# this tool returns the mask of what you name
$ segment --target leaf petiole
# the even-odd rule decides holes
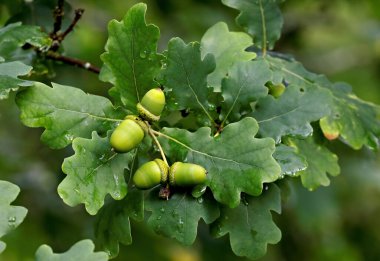
[[[185,144],[172,137],[160,132],[156,131],[152,129],[151,128],[151,132],[156,135],[159,136],[161,136],[173,141],[174,142],[190,150],[194,150]]]

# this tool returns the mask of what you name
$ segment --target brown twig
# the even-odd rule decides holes
[[[76,66],[98,74],[100,73],[100,69],[88,62],[79,59],[66,56],[62,55],[58,52],[61,43],[70,32],[72,32],[77,23],[80,19],[84,13],[84,9],[75,9],[75,16],[72,22],[68,28],[62,33],[60,33],[61,28],[62,24],[62,20],[64,15],[64,0],[58,0],[57,6],[55,7],[54,14],[54,20],[53,31],[49,35],[52,40],[52,43],[48,49],[49,50],[42,50],[32,45],[28,44],[24,44],[23,49],[28,49],[33,48],[36,52],[38,54],[48,59],[62,62],[66,64]]]
[[[64,14],[64,0],[58,0],[58,3],[54,11],[54,19],[55,19],[53,27],[53,31],[50,35],[54,41],[55,38],[56,39],[57,39],[58,33],[60,30],[62,25],[62,21]]]
[[[75,12],[75,16],[72,22],[68,28],[59,36],[59,40],[60,42],[63,41],[66,36],[73,30],[75,26],[82,16],[84,12],[84,9],[76,9]]]
[[[97,67],[88,62],[84,61],[74,58],[68,57],[52,51],[48,51],[45,55],[46,58],[53,60],[62,62],[67,64],[72,65],[88,70],[97,74],[99,74],[100,73],[100,69]]]

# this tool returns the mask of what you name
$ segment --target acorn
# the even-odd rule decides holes
[[[204,183],[207,179],[206,175],[207,173],[206,169],[199,165],[191,163],[176,162],[170,167],[169,174],[169,182],[171,186],[177,186],[184,187],[193,186]]]
[[[150,90],[143,96],[143,97],[140,103],[137,104],[137,109],[140,116],[144,119],[150,121],[158,121],[163,110],[165,105],[165,96],[163,91],[159,88],[155,88]]]
[[[145,133],[148,133],[148,127],[146,123],[139,117],[135,115],[128,115],[123,119],[130,119],[134,121],[141,126]]]
[[[268,83],[269,92],[273,97],[277,98],[281,96],[285,90],[286,88],[284,84],[280,83],[276,84],[270,83],[269,85]]]
[[[133,177],[133,181],[137,188],[142,189],[148,189],[153,187],[161,183],[163,184],[166,183],[167,179],[168,173],[169,168],[163,160],[159,159],[155,159],[144,164],[139,168],[136,171]]]
[[[120,125],[116,127],[111,136],[110,141],[111,146],[118,152],[124,153],[129,151],[136,147],[136,146],[140,144],[144,137],[144,129],[139,123],[132,119],[127,118]]]

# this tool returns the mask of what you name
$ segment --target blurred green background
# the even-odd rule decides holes
[[[329,148],[340,156],[341,176],[333,178],[330,186],[310,192],[301,187],[297,179],[286,182],[291,192],[284,204],[282,215],[273,215],[283,234],[281,243],[268,247],[268,253],[262,260],[380,260],[380,158],[380,154],[368,150],[354,151],[336,140]],[[57,195],[56,188],[64,176],[60,169],[63,158],[72,154],[71,148],[55,151],[49,149],[38,140],[42,130],[25,128],[20,122],[13,95],[10,99],[0,102],[0,179],[11,181],[21,187],[21,194],[14,204],[28,207],[28,216],[18,229],[3,238],[8,247],[0,257],[0,261],[32,260],[37,247],[42,244],[50,244],[56,252],[65,251],[74,243],[84,238],[92,238],[94,218],[86,213],[82,205],[72,208],[65,205]],[[285,21],[282,38],[276,45],[276,51],[292,54],[312,71],[325,74],[333,81],[346,81],[352,85],[355,93],[362,99],[380,104],[380,0],[319,0],[289,0],[282,4]],[[161,31],[159,50],[164,50],[167,42],[171,37],[178,36],[187,41],[199,40],[208,27],[221,20],[227,22],[231,30],[239,30],[234,21],[237,12],[224,6],[218,0],[148,0],[147,21],[158,25]],[[155,235],[143,224],[132,223],[133,245],[120,247],[120,256],[114,260],[167,260],[178,261],[225,260],[246,260],[235,256],[231,251],[227,237],[215,241],[209,235],[207,226],[201,222],[197,242],[192,247],[183,247],[172,241]],[[66,55],[79,58],[101,66],[99,56],[103,51],[107,36],[107,24],[110,19],[121,19],[129,7],[138,2],[123,0],[68,0],[72,8],[67,8],[65,26],[69,24],[75,8],[85,8],[84,15],[73,33],[68,36],[64,43]],[[0,25],[4,24],[11,19],[42,25],[48,33],[52,27],[52,10],[56,1],[44,0],[0,0]],[[107,96],[108,85],[98,80],[96,74],[62,64],[49,63],[54,72],[36,77],[41,81],[58,83],[75,86],[88,92]]]

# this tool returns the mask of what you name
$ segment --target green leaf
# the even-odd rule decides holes
[[[278,144],[281,140],[281,137],[289,135],[296,136],[301,136],[305,137],[311,135],[313,130],[310,122],[316,121],[329,114],[330,111],[329,104],[331,104],[331,95],[328,90],[314,86],[308,87],[305,85],[289,85],[283,94],[277,99],[270,95],[260,99],[256,105],[256,109],[252,114],[253,117],[257,119],[260,127],[259,132],[263,137],[272,137]]]
[[[328,89],[333,98],[330,106],[332,111],[327,117],[322,119],[321,123],[321,127],[326,137],[331,138],[340,134],[344,141],[354,149],[359,149],[364,145],[373,148],[378,148],[378,140],[380,136],[380,107],[371,103],[363,101],[353,94],[350,86],[342,83],[333,84],[323,75],[317,75],[306,70],[300,63],[293,60],[289,61],[266,56],[265,60],[268,62],[276,78],[283,79],[287,82],[293,84],[312,85]]]
[[[132,243],[130,220],[131,218],[137,221],[143,221],[144,217],[143,192],[140,190],[132,189],[124,199],[120,201],[114,201],[103,207],[97,215],[97,220],[95,224],[95,231],[96,243],[99,248],[107,252],[110,258],[113,258],[117,256],[119,252],[119,243],[127,245]]]
[[[91,137],[92,131],[96,131],[101,134],[105,134],[110,129],[114,128],[120,121],[123,116],[120,112],[115,111],[114,107],[108,99],[104,97],[87,94],[77,88],[52,83],[53,88],[40,83],[35,83],[34,86],[27,89],[17,94],[16,98],[16,102],[21,111],[20,119],[27,127],[44,127],[45,130],[40,139],[53,149],[58,149],[63,148],[70,144],[75,137],[82,137],[87,138]]]
[[[242,111],[251,112],[250,103],[257,101],[260,98],[267,96],[268,92],[268,88],[264,86],[272,77],[272,75],[268,65],[260,59],[256,61],[240,62],[237,63],[229,70],[228,75],[222,82],[222,95],[224,99],[224,103],[222,103],[222,115],[225,119],[223,121],[227,120],[231,122],[237,122],[241,117]]]
[[[121,101],[127,109],[133,112],[137,112],[136,105],[146,92],[157,85],[154,80],[161,67],[161,55],[157,54],[157,42],[159,38],[159,30],[156,26],[151,24],[147,25],[145,19],[145,14],[147,8],[145,4],[140,3],[133,6],[127,13],[121,22],[113,20],[108,24],[109,37],[105,47],[106,51],[101,57],[105,64],[112,73],[113,77],[109,76],[109,72],[103,72],[103,79],[115,84],[115,87],[120,94]]]
[[[26,43],[28,43],[38,48],[48,47],[51,43],[51,40],[47,34],[41,31],[41,28],[37,26],[23,25],[19,22],[17,23],[10,24],[0,29],[0,55],[7,60],[18,60],[22,59],[22,55],[19,49],[22,46]]]
[[[252,259],[256,259],[263,256],[266,252],[267,248],[267,244],[275,244],[279,242],[281,238],[281,232],[272,219],[271,210],[281,213],[281,197],[279,188],[274,185],[270,185],[268,190],[258,197],[246,196],[237,208],[231,209],[227,207],[221,208],[221,216],[212,224],[211,233],[216,237],[220,237],[229,233],[231,247],[234,253],[239,256],[244,256]]]
[[[280,38],[283,21],[282,15],[278,5],[282,1],[276,0],[222,0],[222,3],[232,8],[240,10],[240,14],[236,19],[237,24],[243,27],[248,33],[254,37],[254,44],[259,48],[264,50],[269,49],[273,49],[275,42]]]
[[[313,137],[309,137],[305,140],[297,139],[290,139],[286,142],[291,146],[295,147],[299,152],[299,154],[303,155],[306,159],[308,166],[305,170],[301,171],[298,173],[301,177],[302,183],[304,187],[310,189],[308,190],[313,190],[320,186],[327,186],[331,183],[326,173],[328,173],[333,176],[337,176],[340,172],[340,168],[338,164],[338,157],[327,149],[326,147],[318,144],[314,141]]]
[[[378,148],[379,144],[378,140],[380,136],[380,106],[367,102],[363,101],[353,94],[349,85],[343,83],[333,84],[331,88],[334,98],[332,113],[321,121],[321,128],[327,138],[333,129],[336,133],[336,134],[341,136],[353,149],[360,149],[364,144],[374,149]]]
[[[269,138],[259,139],[253,138],[258,130],[258,123],[252,118],[247,117],[238,122],[227,125],[219,136],[212,138],[210,128],[206,127],[201,128],[193,133],[182,129],[164,128],[160,138],[165,151],[172,162],[177,161],[183,161],[198,164],[204,167],[208,172],[208,184],[211,189],[216,200],[231,207],[235,207],[239,205],[240,199],[240,193],[244,192],[251,195],[258,195],[262,192],[263,184],[275,181],[279,178],[281,169],[272,156],[275,148],[273,140]]]
[[[10,205],[16,198],[20,191],[19,187],[9,182],[0,180],[0,196],[1,194],[0,201],[0,238],[13,230],[22,223],[27,213],[27,209],[23,207]],[[6,245],[4,242],[0,241],[0,253],[5,249]]]
[[[114,152],[109,142],[109,137],[101,138],[93,131],[92,139],[76,138],[73,142],[74,155],[64,160],[62,167],[63,172],[67,174],[66,178],[62,181],[58,187],[58,193],[65,203],[70,206],[74,206],[80,203],[84,203],[87,211],[90,215],[95,215],[103,205],[105,196],[109,194],[116,200],[121,200],[127,193],[127,185],[124,178],[124,170],[129,168],[129,164],[133,158],[132,152],[128,153],[118,153]]]
[[[277,149],[273,155],[273,156],[279,164],[281,167],[282,172],[282,176],[287,175],[294,176],[298,172],[306,169],[308,165],[306,160],[304,156],[298,152],[296,148],[287,146],[282,144],[281,144],[275,148]]]
[[[32,82],[27,81],[19,79],[18,76],[23,76],[29,74],[32,69],[32,67],[24,64],[20,62],[10,62],[6,63],[0,63],[0,100],[8,98],[10,91],[17,91],[21,87],[31,86]]]
[[[246,52],[245,49],[253,45],[251,37],[243,32],[229,32],[227,24],[223,22],[219,22],[207,30],[201,40],[201,50],[202,60],[209,53],[214,55],[216,63],[216,68],[207,78],[209,85],[213,86],[215,91],[219,92],[221,89],[221,82],[228,72],[229,68],[236,62],[241,61],[248,61],[256,58],[256,54],[252,52]]]
[[[206,224],[209,224],[216,220],[219,216],[219,210],[218,205],[212,198],[212,196],[206,194],[202,197],[197,199],[191,196],[191,193],[181,193],[177,192],[168,200],[163,200],[158,197],[158,188],[150,192],[146,201],[146,209],[152,213],[148,220],[148,225],[158,234],[168,237],[174,238],[183,244],[190,245],[196,240],[198,222],[202,218]]]
[[[287,59],[287,60],[269,56],[268,55],[263,58],[269,65],[272,70],[274,75],[275,81],[279,82],[284,81],[290,84],[303,85],[314,85],[319,87],[323,87],[325,88],[331,85],[330,81],[323,75],[319,75],[308,71],[303,67],[301,63],[298,62],[293,59]]]
[[[209,107],[208,98],[209,89],[207,83],[207,77],[215,68],[215,60],[212,54],[207,54],[203,60],[201,59],[200,44],[196,42],[186,44],[179,38],[172,38],[168,45],[167,67],[162,71],[162,76],[165,88],[169,95],[168,103],[174,103],[174,107],[179,110],[184,109],[190,109],[202,111],[211,119],[208,112]]]
[[[0,241],[0,254],[5,250],[6,246],[6,244],[4,242]]]
[[[85,261],[103,261],[108,260],[108,255],[104,252],[94,252],[95,247],[92,241],[88,239],[77,242],[69,250],[61,254],[55,254],[51,248],[47,245],[43,245],[39,247],[36,253],[35,258],[36,261],[78,261],[76,260]]]

